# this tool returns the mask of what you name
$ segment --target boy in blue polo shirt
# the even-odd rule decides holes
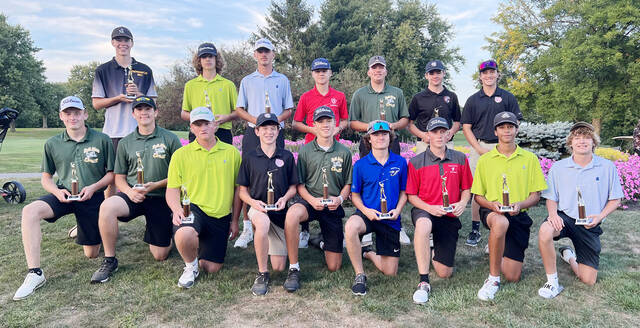
[[[576,252],[566,245],[559,250],[563,260],[568,263],[575,274],[585,284],[592,285],[596,283],[601,248],[600,237],[603,231],[600,225],[606,216],[613,212],[620,204],[623,193],[616,167],[612,162],[592,154],[599,143],[599,139],[592,125],[584,122],[574,124],[567,139],[567,144],[573,156],[554,163],[547,177],[548,189],[541,194],[546,200],[548,217],[539,230],[539,247],[548,280],[538,292],[542,298],[552,298],[558,295],[564,288],[559,284],[556,267],[556,256],[552,241],[564,238],[571,239]],[[590,220],[586,225],[577,225],[575,220],[580,218],[578,201],[581,197],[586,218]]]
[[[400,241],[400,235],[401,223],[400,214],[407,200],[405,190],[407,179],[407,163],[401,156],[389,151],[389,145],[393,138],[389,123],[381,120],[375,120],[369,123],[367,135],[363,137],[363,142],[369,143],[372,151],[354,164],[351,189],[352,195],[352,200],[357,209],[355,213],[349,218],[345,226],[345,236],[347,244],[347,250],[356,275],[352,290],[354,295],[365,295],[367,290],[362,258],[366,258],[372,261],[377,268],[386,275],[396,275],[398,267],[401,246]],[[376,252],[372,251],[370,246],[362,247],[359,238],[363,235],[372,232],[376,232]]]

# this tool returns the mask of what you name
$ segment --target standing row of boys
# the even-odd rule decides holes
[[[538,293],[541,297],[554,298],[563,288],[558,282],[553,240],[570,237],[576,250],[563,246],[559,253],[582,281],[590,285],[596,282],[600,249],[601,221],[618,207],[623,192],[614,164],[593,154],[600,140],[588,123],[575,123],[566,141],[573,155],[554,164],[545,182],[537,157],[515,145],[515,139],[522,114],[513,95],[497,87],[499,75],[495,61],[484,61],[479,68],[482,89],[470,97],[461,116],[456,95],[443,87],[444,65],[436,60],[426,64],[427,89],[415,95],[407,109],[402,91],[385,83],[386,63],[382,56],[373,56],[368,63],[371,83],[354,93],[348,114],[344,94],[330,87],[331,66],[325,58],[314,59],[311,69],[316,86],[301,97],[294,119],[294,128],[307,134],[296,163],[292,153],[284,149],[282,122],[290,117],[293,104],[288,79],[273,70],[274,46],[264,38],[254,44],[257,70],[242,80],[237,98],[234,84],[220,76],[224,63],[213,44],[203,43],[192,60],[199,76],[186,84],[181,117],[190,122],[190,143],[182,148],[178,136],[156,125],[155,89],[151,69],[129,56],[134,36],[123,26],[111,32],[116,57],[97,68],[92,98],[95,109],[105,108],[105,135],[86,126],[87,112],[80,99],[71,95],[60,102],[60,118],[67,129],[45,143],[41,182],[48,194],[24,207],[22,215],[22,236],[29,272],[13,299],[25,299],[46,282],[40,263],[41,219],[50,222],[74,212],[78,226],[76,242],[83,246],[86,257],[97,258],[102,243],[105,257],[90,282],[106,283],[118,268],[115,250],[119,221],[126,222],[145,214],[146,221],[145,240],[155,260],[166,260],[173,240],[186,265],[177,285],[192,288],[201,269],[211,273],[222,269],[228,240],[239,233],[238,221],[243,203],[247,205],[241,248],[253,239],[259,271],[251,289],[254,295],[264,295],[270,290],[269,259],[273,270],[284,271],[289,263],[284,289],[292,293],[301,287],[298,250],[308,233],[300,232],[300,224],[318,219],[327,268],[331,271],[340,270],[344,242],[355,273],[352,292],[357,295],[367,294],[367,279],[361,259],[367,258],[385,275],[396,275],[403,234],[400,215],[407,200],[413,205],[414,247],[420,280],[413,301],[423,305],[430,297],[429,264],[441,278],[452,276],[461,215],[471,200],[474,221],[467,243],[474,246],[480,241],[479,221],[490,230],[488,245],[490,272],[477,296],[483,300],[493,299],[500,286],[501,273],[509,281],[519,281],[532,223],[526,209],[538,203],[542,191],[549,215],[539,230],[539,246],[548,280]],[[407,163],[400,155],[395,131],[407,127],[420,139],[418,154]],[[347,125],[361,133],[360,158],[353,166],[350,150],[335,140]],[[452,149],[451,139],[461,126],[473,150],[470,162],[464,154]],[[247,121],[241,154],[232,144],[231,122],[238,117]],[[357,210],[342,228],[343,203],[350,195]],[[376,250],[362,238],[375,232]]]

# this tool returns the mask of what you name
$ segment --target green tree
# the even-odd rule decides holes
[[[191,65],[191,55],[190,58],[182,62],[175,63],[170,69],[168,73],[163,80],[158,83],[157,88],[158,97],[157,102],[158,114],[157,121],[159,125],[165,128],[173,130],[187,130],[188,126],[187,122],[181,119],[180,114],[182,107],[182,102],[185,83],[196,76],[195,71]]]
[[[74,95],[80,98],[88,111],[89,117],[87,121],[87,125],[94,128],[102,128],[104,124],[104,110],[97,111],[92,105],[92,92],[93,82],[95,75],[95,71],[100,62],[94,61],[89,63],[80,65],[80,64],[72,66],[66,86],[68,95]]]

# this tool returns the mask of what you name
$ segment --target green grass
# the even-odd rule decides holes
[[[90,276],[99,266],[100,259],[83,258],[81,247],[66,237],[67,230],[75,223],[73,217],[67,216],[53,224],[43,223],[42,266],[48,280],[47,284],[26,300],[18,302],[11,301],[13,294],[22,282],[26,269],[20,234],[20,215],[22,206],[2,203],[0,207],[0,228],[3,232],[0,242],[0,322],[7,327],[44,326],[56,327],[69,326],[259,326],[352,326],[521,327],[556,326],[565,327],[628,327],[640,325],[640,229],[637,224],[638,212],[617,211],[606,222],[602,239],[601,269],[597,285],[588,288],[575,279],[563,261],[558,261],[560,282],[567,288],[555,300],[543,300],[537,296],[537,290],[546,280],[537,248],[537,229],[546,211],[540,205],[530,211],[534,221],[530,243],[526,255],[523,280],[517,284],[505,283],[494,301],[485,303],[477,300],[476,294],[488,272],[488,259],[482,247],[472,248],[462,245],[470,228],[468,211],[463,215],[454,276],[447,280],[436,278],[432,271],[432,296],[427,306],[412,305],[411,297],[418,280],[413,247],[402,247],[398,277],[385,277],[377,272],[370,262],[366,261],[365,266],[369,279],[369,293],[364,297],[351,296],[350,288],[354,274],[345,252],[342,269],[332,274],[324,268],[322,253],[315,249],[301,249],[302,289],[292,295],[282,290],[285,273],[272,273],[272,285],[270,293],[264,297],[255,297],[249,292],[257,266],[252,246],[245,250],[233,248],[230,242],[224,268],[219,274],[202,274],[192,290],[181,290],[175,286],[184,266],[176,251],[164,262],[154,262],[143,242],[144,222],[142,218],[121,226],[118,250],[120,269],[109,283],[98,285],[89,285]],[[37,179],[23,179],[28,194],[27,203],[44,194]],[[413,231],[406,208],[403,222],[411,237]],[[485,242],[489,231],[482,230]],[[314,222],[312,230],[319,229]]]

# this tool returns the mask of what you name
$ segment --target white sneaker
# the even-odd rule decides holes
[[[14,295],[13,300],[20,300],[24,299],[33,294],[35,290],[45,284],[46,280],[43,272],[41,275],[31,272],[29,272],[26,277],[23,283],[19,288]]]
[[[183,272],[178,281],[178,286],[182,288],[190,288],[194,285],[195,281],[199,274],[199,270],[197,265],[194,267],[189,265],[185,265]]]
[[[411,243],[410,239],[406,233],[403,227],[400,232],[400,241],[401,245],[410,245]]]
[[[369,233],[364,235],[361,241],[361,245],[362,247],[371,246],[372,244],[372,233]]]
[[[424,304],[429,300],[430,288],[430,284],[426,282],[420,282],[420,283],[417,288],[413,295],[413,299],[414,303],[419,304]]]
[[[77,236],[77,225],[74,225],[68,232],[68,237],[72,239],[76,238]]]
[[[236,248],[247,248],[248,244],[252,241],[253,241],[253,232],[251,227],[245,228],[234,244],[235,249]]]
[[[481,289],[479,290],[477,295],[479,299],[484,301],[493,300],[497,291],[499,290],[500,283],[496,281],[491,281],[488,279],[486,279]]]
[[[555,297],[564,289],[563,286],[559,285],[555,286],[552,284],[548,282],[546,282],[543,287],[538,290],[538,295],[546,299],[550,299]]]
[[[490,252],[489,251],[489,247],[488,242],[486,246],[485,247],[485,251],[484,249],[485,254],[489,254]]]
[[[299,237],[299,248],[308,248],[308,243],[310,235],[310,233],[306,231],[301,231]]]

